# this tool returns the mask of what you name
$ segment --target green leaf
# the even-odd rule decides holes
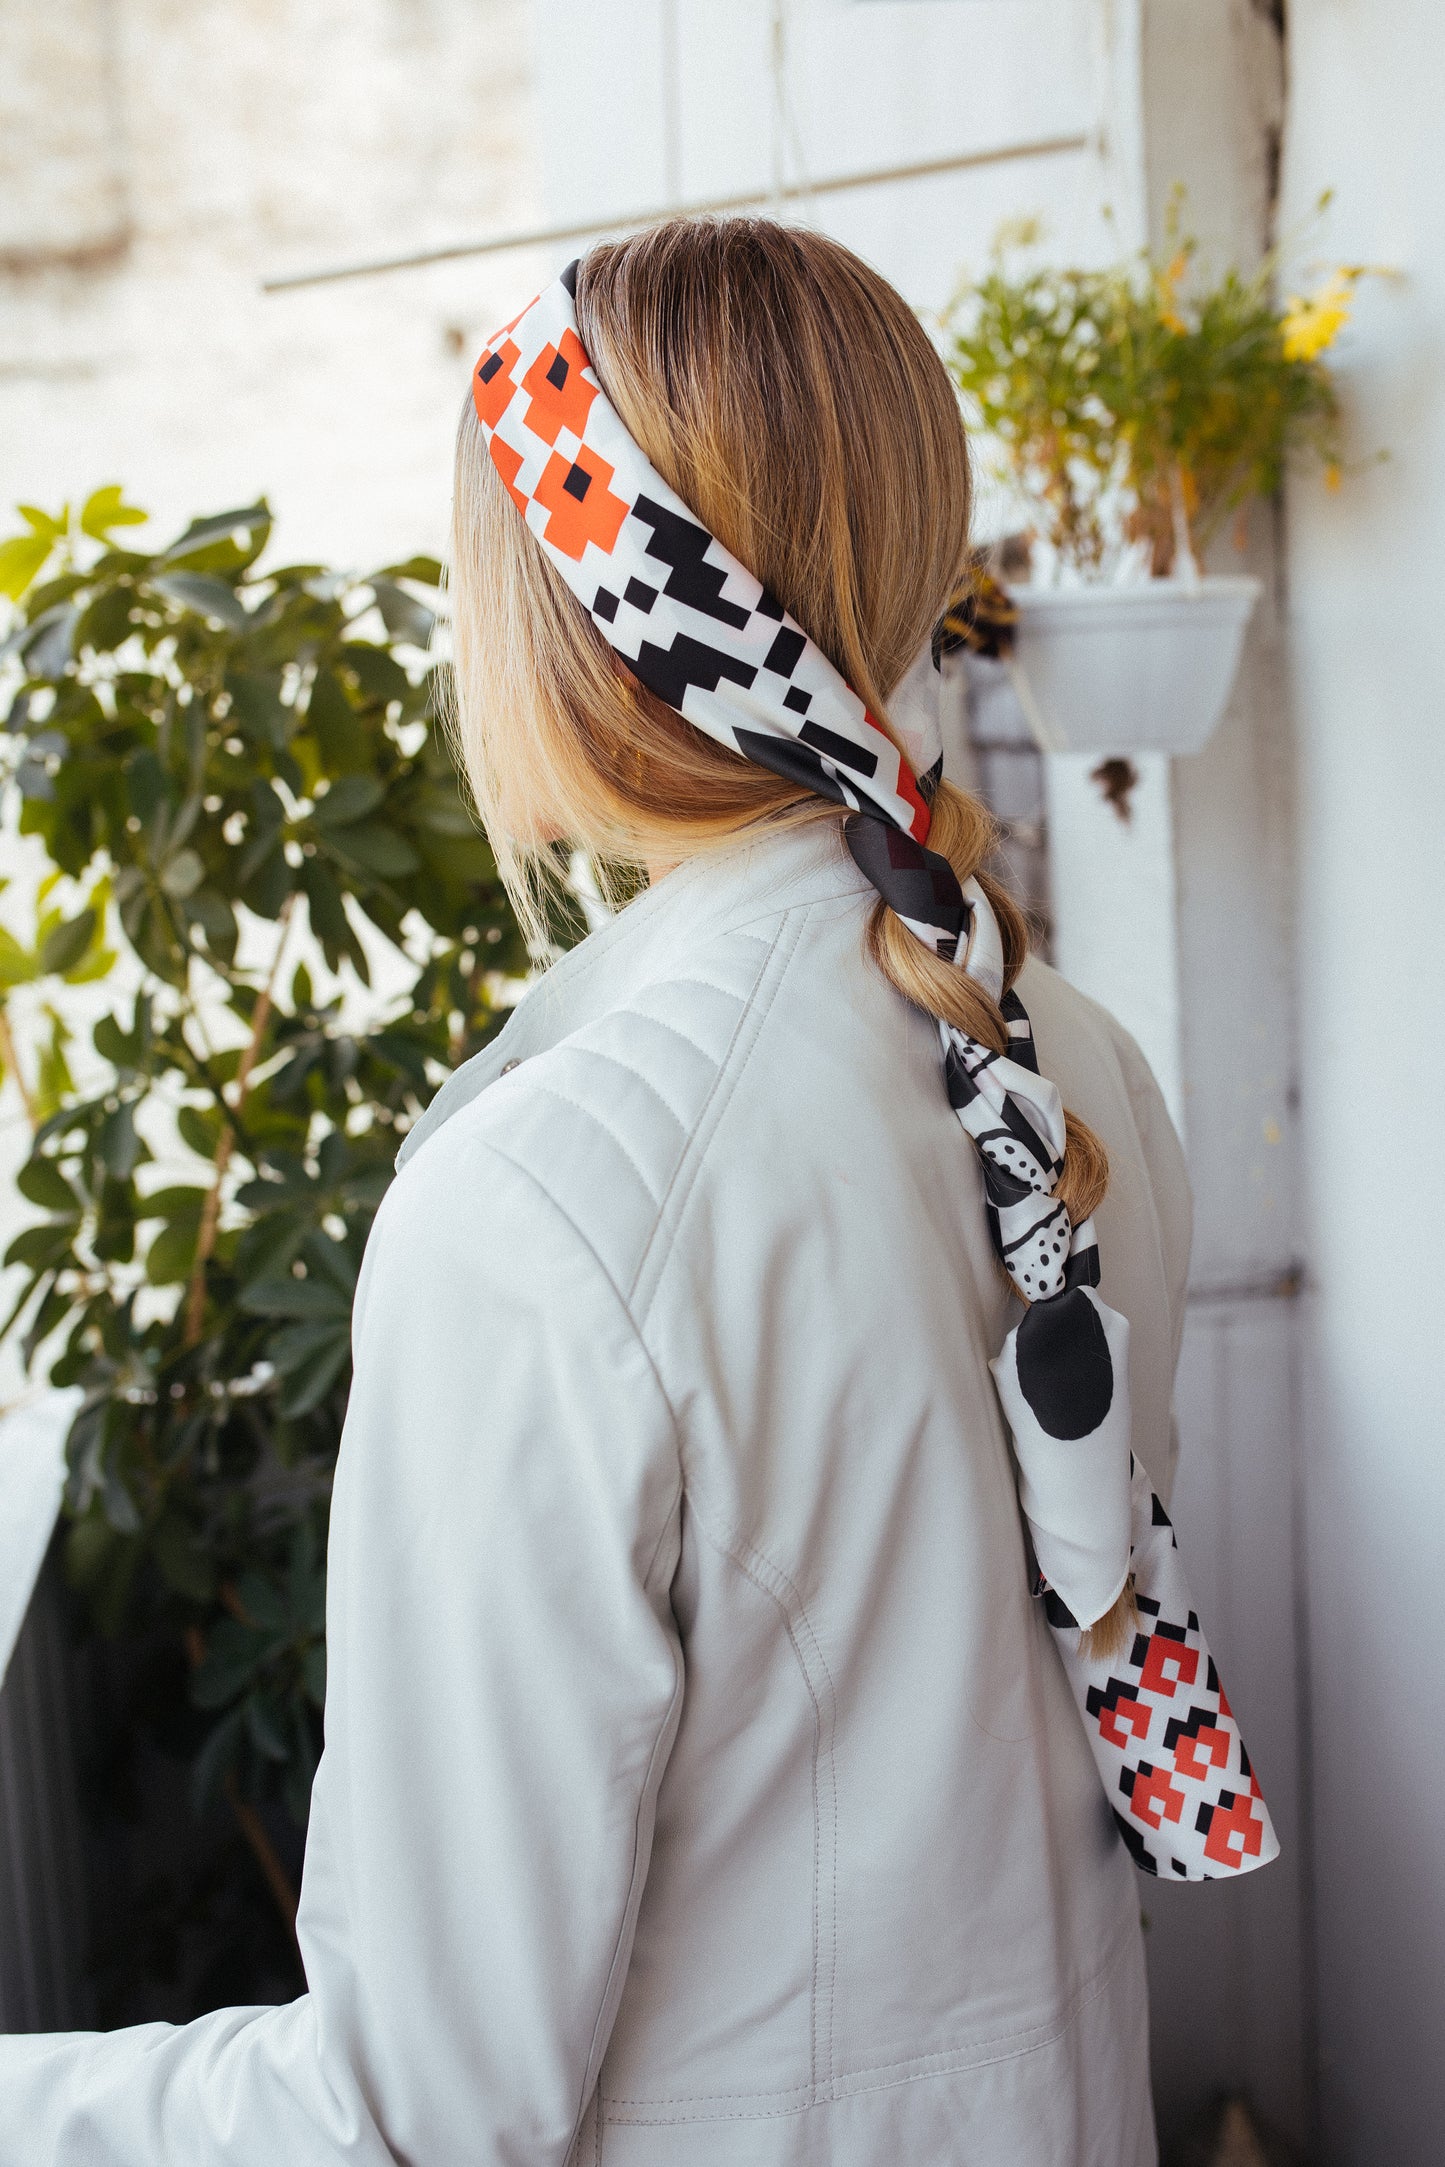
[[[93,1511],[70,1527],[65,1546],[66,1570],[72,1585],[84,1593],[102,1631],[114,1635],[119,1629],[142,1553],[142,1545],[133,1538],[118,1534],[99,1512]]]
[[[74,1097],[75,1088],[66,1053],[71,1037],[69,1026],[61,1015],[47,1004],[43,1011],[50,1024],[49,1035],[40,1041],[38,1071],[34,1092],[36,1110],[43,1121]]]
[[[221,1793],[228,1775],[232,1773],[238,1756],[242,1732],[243,1711],[237,1708],[225,1716],[212,1728],[193,1765],[191,1781],[192,1810],[199,1816],[203,1815]],[[208,1704],[199,1697],[193,1680],[191,1698],[203,1707]]]
[[[194,1704],[201,1707],[219,1707],[234,1699],[251,1685],[264,1655],[264,1639],[248,1624],[231,1616],[219,1620],[210,1633],[204,1660],[192,1678],[190,1696]]]
[[[317,857],[305,861],[302,876],[313,931],[321,942],[330,967],[336,969],[342,955],[349,955],[361,975],[366,978],[365,956],[347,917],[340,888],[330,870]]]
[[[193,1225],[199,1222],[209,1191],[205,1188],[188,1184],[168,1186],[138,1199],[136,1215],[138,1219],[163,1219]]]
[[[92,1038],[97,1054],[117,1068],[132,1068],[140,1058],[140,1043],[136,1034],[124,1031],[116,1017],[108,1016],[100,1019],[94,1027]]]
[[[134,612],[136,596],[128,586],[116,585],[101,589],[83,610],[75,635],[77,647],[82,650],[88,647],[98,654],[113,653],[130,635],[136,624]]]
[[[183,1284],[189,1280],[195,1260],[198,1226],[195,1222],[166,1225],[152,1240],[145,1256],[145,1272],[147,1281],[154,1286]]]
[[[138,820],[148,825],[167,794],[168,784],[166,773],[154,750],[148,745],[142,745],[126,763],[126,785],[130,809]]]
[[[68,503],[63,505],[59,516],[52,515],[33,505],[19,503],[16,508],[36,534],[54,540],[62,538],[68,530],[70,511]]]
[[[127,1181],[140,1159],[141,1146],[135,1123],[133,1102],[124,1101],[106,1116],[97,1133],[97,1149],[108,1170],[116,1180]]]
[[[176,1115],[176,1125],[181,1138],[188,1148],[202,1158],[213,1159],[219,1146],[224,1121],[218,1111],[186,1104],[181,1106]]]
[[[370,583],[389,636],[403,643],[424,649],[429,642],[436,623],[435,614],[403,589],[387,579],[376,577]]]
[[[319,670],[311,688],[306,717],[307,725],[317,741],[327,770],[335,775],[348,770],[361,771],[370,766],[371,750],[368,731],[352,706],[339,679],[332,670]]]
[[[384,707],[395,701],[404,708],[414,705],[418,696],[418,690],[404,668],[386,648],[376,644],[357,641],[345,644],[337,651],[337,667],[349,678],[353,679],[364,704],[378,703]]]
[[[5,1265],[22,1264],[35,1273],[44,1272],[60,1265],[66,1258],[76,1234],[76,1221],[48,1221],[24,1229],[12,1240],[4,1256]]]
[[[279,681],[245,672],[228,672],[224,683],[230,696],[232,713],[241,731],[252,738],[279,749],[285,745],[295,715],[280,699]]]
[[[256,531],[271,524],[271,514],[264,500],[252,506],[205,517],[193,521],[180,538],[166,549],[159,561],[164,564],[173,563],[196,554],[210,543],[228,540],[242,530],[252,539]]]
[[[407,799],[408,816],[418,825],[438,834],[470,841],[480,839],[477,820],[458,792],[433,786],[425,786]]]
[[[385,879],[403,878],[417,870],[421,862],[415,849],[399,832],[384,823],[369,820],[352,823],[329,835],[328,840],[333,851],[351,864]]]
[[[440,586],[442,578],[442,565],[436,558],[425,555],[415,555],[402,562],[383,567],[374,577],[390,579],[408,579],[420,584],[436,588]]]
[[[70,967],[64,974],[65,982],[71,986],[93,983],[109,975],[117,960],[117,951],[106,946],[103,939],[98,938],[77,964]]]
[[[279,1413],[294,1419],[315,1409],[340,1378],[350,1359],[350,1336],[347,1327],[296,1325],[277,1335],[270,1346],[285,1385],[279,1400]]]
[[[74,656],[74,634],[79,618],[79,611],[70,604],[61,604],[41,612],[14,642],[31,675],[44,678],[56,678],[64,674]]]
[[[333,1282],[312,1278],[285,1277],[255,1280],[245,1288],[241,1297],[241,1307],[249,1313],[301,1320],[349,1320],[352,1305],[350,1293],[341,1291]]]
[[[12,988],[17,985],[33,981],[38,971],[37,959],[32,952],[24,948],[6,928],[0,925],[0,988]]]
[[[140,508],[125,503],[121,485],[113,484],[96,489],[85,501],[80,516],[80,524],[83,531],[94,538],[104,540],[115,527],[145,524],[149,515]]]
[[[200,614],[234,631],[246,630],[250,622],[249,614],[233,588],[223,580],[199,572],[171,572],[153,578],[148,584],[175,606]]]
[[[212,887],[203,886],[189,898],[187,915],[191,924],[200,928],[211,956],[226,962],[233,960],[238,938],[238,926],[234,911],[228,900]]]
[[[97,915],[94,909],[87,908],[76,917],[57,926],[46,938],[40,951],[40,970],[42,974],[64,975],[80,962],[90,948],[97,926]]]
[[[236,1588],[236,1598],[248,1626],[267,1634],[278,1635],[287,1632],[289,1622],[285,1600],[274,1582],[253,1568],[243,1574]]]
[[[17,1175],[17,1186],[24,1197],[42,1209],[53,1214],[78,1217],[82,1208],[80,1198],[52,1159],[37,1156],[30,1159]]]
[[[383,785],[373,775],[347,774],[338,778],[316,802],[313,816],[318,826],[327,829],[339,827],[358,820],[382,803],[386,794]]]
[[[17,601],[26,591],[49,559],[53,546],[52,538],[37,534],[12,537],[0,543],[0,593]]]
[[[150,1549],[162,1578],[174,1592],[193,1601],[204,1602],[214,1596],[216,1577],[215,1566],[204,1537],[177,1514],[167,1513],[150,1533]]]

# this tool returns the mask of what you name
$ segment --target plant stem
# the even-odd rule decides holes
[[[1199,586],[1201,577],[1200,568],[1193,548],[1182,474],[1178,463],[1170,463],[1170,500],[1174,541],[1174,574],[1186,586]]]
[[[270,1893],[294,1940],[298,1907],[298,1896],[256,1810],[240,1796],[233,1776],[227,1776],[225,1784],[225,1793],[236,1821],[260,1868]]]
[[[7,1005],[0,1000],[0,1055],[13,1078],[19,1091],[31,1129],[35,1131],[40,1126],[38,1108],[21,1066],[9,1022]]]
[[[198,1344],[203,1334],[206,1266],[214,1250],[218,1230],[224,1180],[234,1148],[236,1129],[229,1120],[223,1129],[214,1158],[213,1180],[202,1210],[193,1265],[187,1290],[184,1341],[188,1349]],[[279,918],[279,935],[268,978],[256,1004],[251,1033],[238,1065],[234,1111],[237,1117],[243,1112],[252,1072],[258,1057],[273,1004],[274,991],[296,901],[294,890],[283,905]]]

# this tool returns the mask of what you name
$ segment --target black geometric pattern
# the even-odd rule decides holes
[[[756,675],[755,669],[725,651],[679,631],[667,650],[644,638],[631,665],[646,687],[669,706],[682,711],[690,687],[714,693],[725,678],[747,689]]]
[[[684,605],[727,626],[745,629],[753,612],[747,607],[724,599],[725,568],[708,561],[708,551],[715,546],[708,531],[685,516],[664,507],[647,494],[639,495],[632,506],[632,516],[652,529],[653,536],[646,553],[671,567],[662,591]]]
[[[1044,1609],[1081,1711],[1118,1830],[1140,1870],[1174,1879],[1228,1878],[1271,1861],[1279,1849],[1260,1788],[1193,1608],[1169,1517],[1137,1464],[1131,1477],[1132,1566],[1142,1626],[1126,1656],[1105,1660],[1088,1657],[1069,1613],[1043,1586]]]

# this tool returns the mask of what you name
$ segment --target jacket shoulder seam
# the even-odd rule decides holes
[[[600,1280],[606,1285],[621,1312],[657,1392],[671,1428],[679,1478],[671,1500],[673,1508],[683,1495],[681,1428],[676,1411],[646,1341],[625,1297],[595,1246],[555,1194],[528,1166],[490,1139],[478,1139],[478,1147],[511,1169],[547,1204],[589,1260]],[[662,1543],[660,1537],[649,1558],[648,1576]],[[664,1517],[664,1535],[668,1520]]]

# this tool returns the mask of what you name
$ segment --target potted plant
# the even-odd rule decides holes
[[[1027,506],[1030,579],[1009,589],[1017,612],[1010,669],[1031,727],[1045,750],[1194,752],[1204,744],[1225,708],[1260,585],[1251,577],[1202,575],[1207,546],[1232,517],[1241,531],[1251,501],[1275,493],[1292,457],[1319,458],[1330,486],[1339,479],[1339,402],[1324,355],[1346,320],[1360,267],[1341,268],[1313,298],[1273,301],[1274,258],[1248,278],[1233,268],[1215,283],[1189,279],[1195,244],[1178,234],[1179,201],[1171,211],[1168,254],[1101,271],[1050,268],[1030,261],[1037,229],[1018,226],[1002,236],[986,274],[956,300],[946,320],[948,363],[978,427],[999,448],[1006,481]]]

